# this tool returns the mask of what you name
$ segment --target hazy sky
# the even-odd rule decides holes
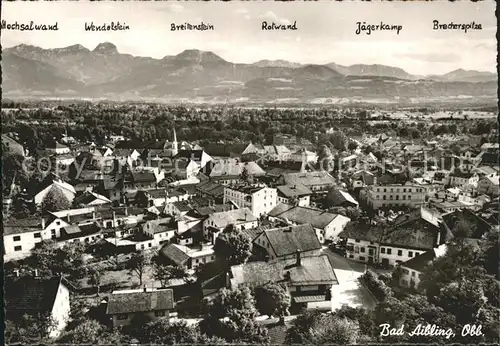
[[[92,50],[100,42],[108,41],[115,44],[121,53],[159,58],[176,54],[186,49],[196,49],[212,51],[228,61],[249,63],[264,59],[282,59],[303,63],[322,64],[332,62],[344,65],[360,63],[371,64],[382,64],[400,67],[413,74],[426,74],[445,73],[458,68],[496,72],[496,22],[494,1],[474,3],[468,1],[452,3],[447,1],[427,2],[385,2],[381,3],[343,2],[296,2],[292,3],[272,2],[144,2],[135,1],[116,2],[2,2],[2,19],[8,22],[47,24],[58,22],[59,31],[20,31],[2,30],[1,41],[4,48],[24,43],[47,48],[63,47],[79,43]],[[404,25],[398,36],[392,31],[355,35],[356,25],[358,21],[376,24],[380,23]],[[92,21],[95,25],[116,21],[130,25],[130,31],[112,32],[85,32],[83,23]],[[483,30],[455,31],[436,31],[432,29],[433,19],[443,23],[481,23]],[[185,22],[194,24],[202,22],[215,25],[215,31],[192,31],[170,32],[171,23],[181,24]],[[281,23],[297,22],[298,31],[261,31],[261,24],[263,20]]]

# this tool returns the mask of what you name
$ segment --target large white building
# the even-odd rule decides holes
[[[426,189],[419,185],[407,183],[403,185],[399,184],[381,185],[374,185],[366,187],[363,193],[368,206],[374,210],[386,207],[398,207],[402,206],[415,207],[421,206],[425,203]]]
[[[346,257],[356,261],[368,263],[379,263],[388,267],[398,265],[435,248],[449,241],[453,236],[450,230],[443,220],[440,215],[425,208],[421,208],[411,213],[399,216],[390,226],[384,226],[370,225],[364,222],[359,222],[351,224],[340,234],[340,238],[345,239],[347,248]]]
[[[224,203],[232,202],[240,208],[246,208],[250,209],[254,216],[259,217],[271,211],[277,204],[277,192],[276,188],[271,188],[260,185],[240,185],[242,186],[230,187],[224,187]]]

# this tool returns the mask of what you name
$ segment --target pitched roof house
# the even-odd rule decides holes
[[[22,277],[13,282],[8,282],[5,286],[5,315],[6,319],[16,321],[26,315],[44,316],[52,319],[54,323],[49,328],[47,331],[50,337],[55,337],[59,336],[66,326],[70,313],[70,296],[69,285],[63,277],[55,277],[48,279],[44,279],[36,277]]]
[[[105,314],[109,315],[114,327],[129,325],[135,317],[142,314],[147,316],[153,320],[164,317],[168,317],[170,313],[174,310],[175,303],[172,289],[156,290],[144,290],[126,291],[121,292],[117,291],[113,292],[109,297]]]

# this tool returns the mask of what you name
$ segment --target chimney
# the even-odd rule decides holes
[[[113,209],[112,213],[113,223],[117,222],[116,221],[116,213]]]
[[[296,266],[301,266],[301,254],[300,249],[297,249],[296,252]]]
[[[147,288],[146,285],[143,285],[143,292],[147,292]]]
[[[41,227],[44,231],[46,226],[45,224],[45,220],[43,216],[41,219]]]
[[[92,219],[95,220],[96,218],[96,214],[95,210],[93,211],[92,212]]]
[[[15,277],[19,277],[20,275],[20,270],[19,269],[15,269],[14,271]]]
[[[125,209],[125,216],[128,216],[128,206],[126,206]]]
[[[438,230],[437,234],[436,245],[437,246],[441,245],[441,230]]]
[[[39,277],[38,269],[34,269],[34,277],[37,278]]]

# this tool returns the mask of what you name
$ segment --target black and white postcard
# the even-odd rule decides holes
[[[500,316],[498,82],[495,1],[476,2],[328,1],[308,2],[235,1],[229,2],[172,1],[69,1],[1,2],[3,260],[4,264],[4,337],[6,345],[249,344],[498,344]]]

